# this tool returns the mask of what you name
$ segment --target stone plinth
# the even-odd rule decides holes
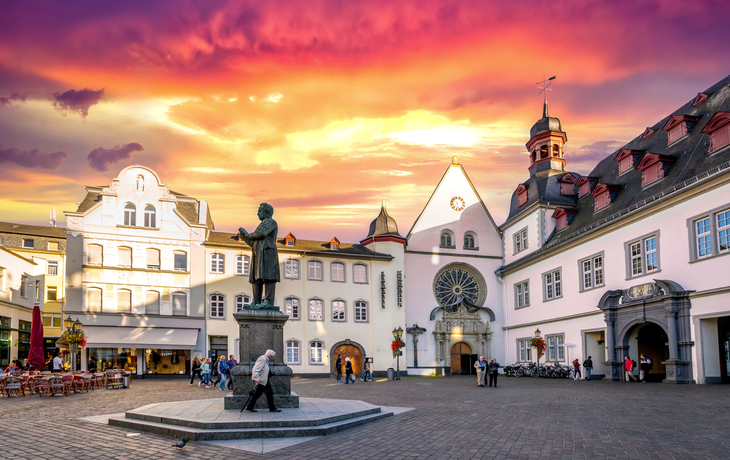
[[[225,397],[225,409],[241,409],[254,385],[251,376],[255,361],[269,349],[276,351],[276,357],[270,363],[270,374],[269,378],[274,395],[274,401],[277,408],[299,408],[299,396],[291,393],[291,384],[292,370],[282,362],[284,356],[283,327],[289,317],[277,310],[249,310],[244,308],[242,311],[233,315],[239,324],[240,336],[240,356],[241,362],[230,371],[233,377],[233,395]],[[264,394],[257,402],[255,408],[269,408]]]

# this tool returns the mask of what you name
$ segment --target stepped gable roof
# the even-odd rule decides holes
[[[330,241],[321,241],[296,239],[296,247],[286,246],[285,238],[277,238],[277,245],[278,249],[288,252],[304,252],[312,254],[317,253],[325,254],[331,258],[333,254],[342,255],[347,255],[393,259],[390,254],[376,252],[369,249],[358,243],[339,243],[339,250],[333,252],[330,248]],[[222,244],[241,247],[241,249],[250,248],[245,242],[238,240],[238,234],[234,233],[215,231],[211,231],[206,242],[214,244]]]
[[[399,233],[396,221],[388,214],[384,206],[381,206],[381,210],[378,216],[371,222],[368,234],[365,240],[375,237],[382,236],[393,236],[403,238]]]
[[[618,164],[614,159],[616,152],[610,154],[598,163],[589,176],[599,178],[599,184],[615,185],[622,187],[610,205],[598,212],[594,212],[594,199],[587,197],[578,202],[576,208],[578,212],[568,227],[560,233],[559,238],[551,238],[546,245],[546,249],[594,228],[605,225],[636,209],[640,208],[699,180],[711,174],[730,174],[730,148],[725,148],[708,155],[709,137],[702,131],[717,112],[730,111],[730,75],[703,92],[710,95],[703,103],[693,106],[694,97],[674,112],[650,127],[654,132],[651,136],[644,138],[643,132],[616,151],[626,149],[654,154],[673,162],[662,180],[642,188],[642,171],[635,169],[619,175]],[[671,118],[676,116],[697,118],[689,133],[672,144],[668,145],[668,132],[662,129]]]
[[[0,233],[4,233],[28,235],[46,237],[61,238],[65,239],[67,236],[66,229],[58,227],[29,225],[9,222],[0,222]]]
[[[536,173],[527,180],[521,184],[527,188],[527,202],[521,206],[518,205],[518,194],[514,192],[511,199],[510,206],[510,210],[507,221],[516,216],[536,202],[541,202],[570,207],[576,205],[577,194],[572,196],[562,195],[560,179],[569,174],[573,175],[577,179],[581,177],[579,173],[551,170],[544,170]]]

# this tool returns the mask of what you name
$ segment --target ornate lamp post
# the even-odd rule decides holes
[[[540,374],[539,364],[540,354],[540,349],[538,348],[536,349],[537,361],[537,375],[539,378]],[[541,335],[541,332],[538,327],[535,332],[535,338],[538,339],[539,339]]]
[[[76,321],[71,320],[70,315],[64,320],[64,325],[68,334],[72,334],[80,332],[82,328],[83,324],[77,318]],[[78,348],[79,350],[79,344],[75,342],[70,343],[71,353],[71,371],[74,372],[78,369],[76,367]]]
[[[395,341],[399,343],[401,342],[402,334],[403,336],[403,331],[401,327],[399,326],[398,328],[393,330],[392,333]],[[402,354],[402,352],[399,347],[396,351],[397,364],[396,373],[396,380],[400,380],[399,373],[399,358]]]

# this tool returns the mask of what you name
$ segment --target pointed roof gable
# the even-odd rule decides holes
[[[701,92],[697,94],[697,95],[693,101],[692,106],[696,106],[700,104],[706,100],[709,96],[708,94]]]
[[[647,127],[642,136],[642,139],[645,139],[651,136],[655,132],[652,128],[648,127]]]

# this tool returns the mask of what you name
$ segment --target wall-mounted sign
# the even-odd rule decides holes
[[[634,286],[630,288],[626,291],[627,297],[632,300],[643,299],[652,296],[656,292],[657,288],[655,283],[647,283],[640,285]]]

